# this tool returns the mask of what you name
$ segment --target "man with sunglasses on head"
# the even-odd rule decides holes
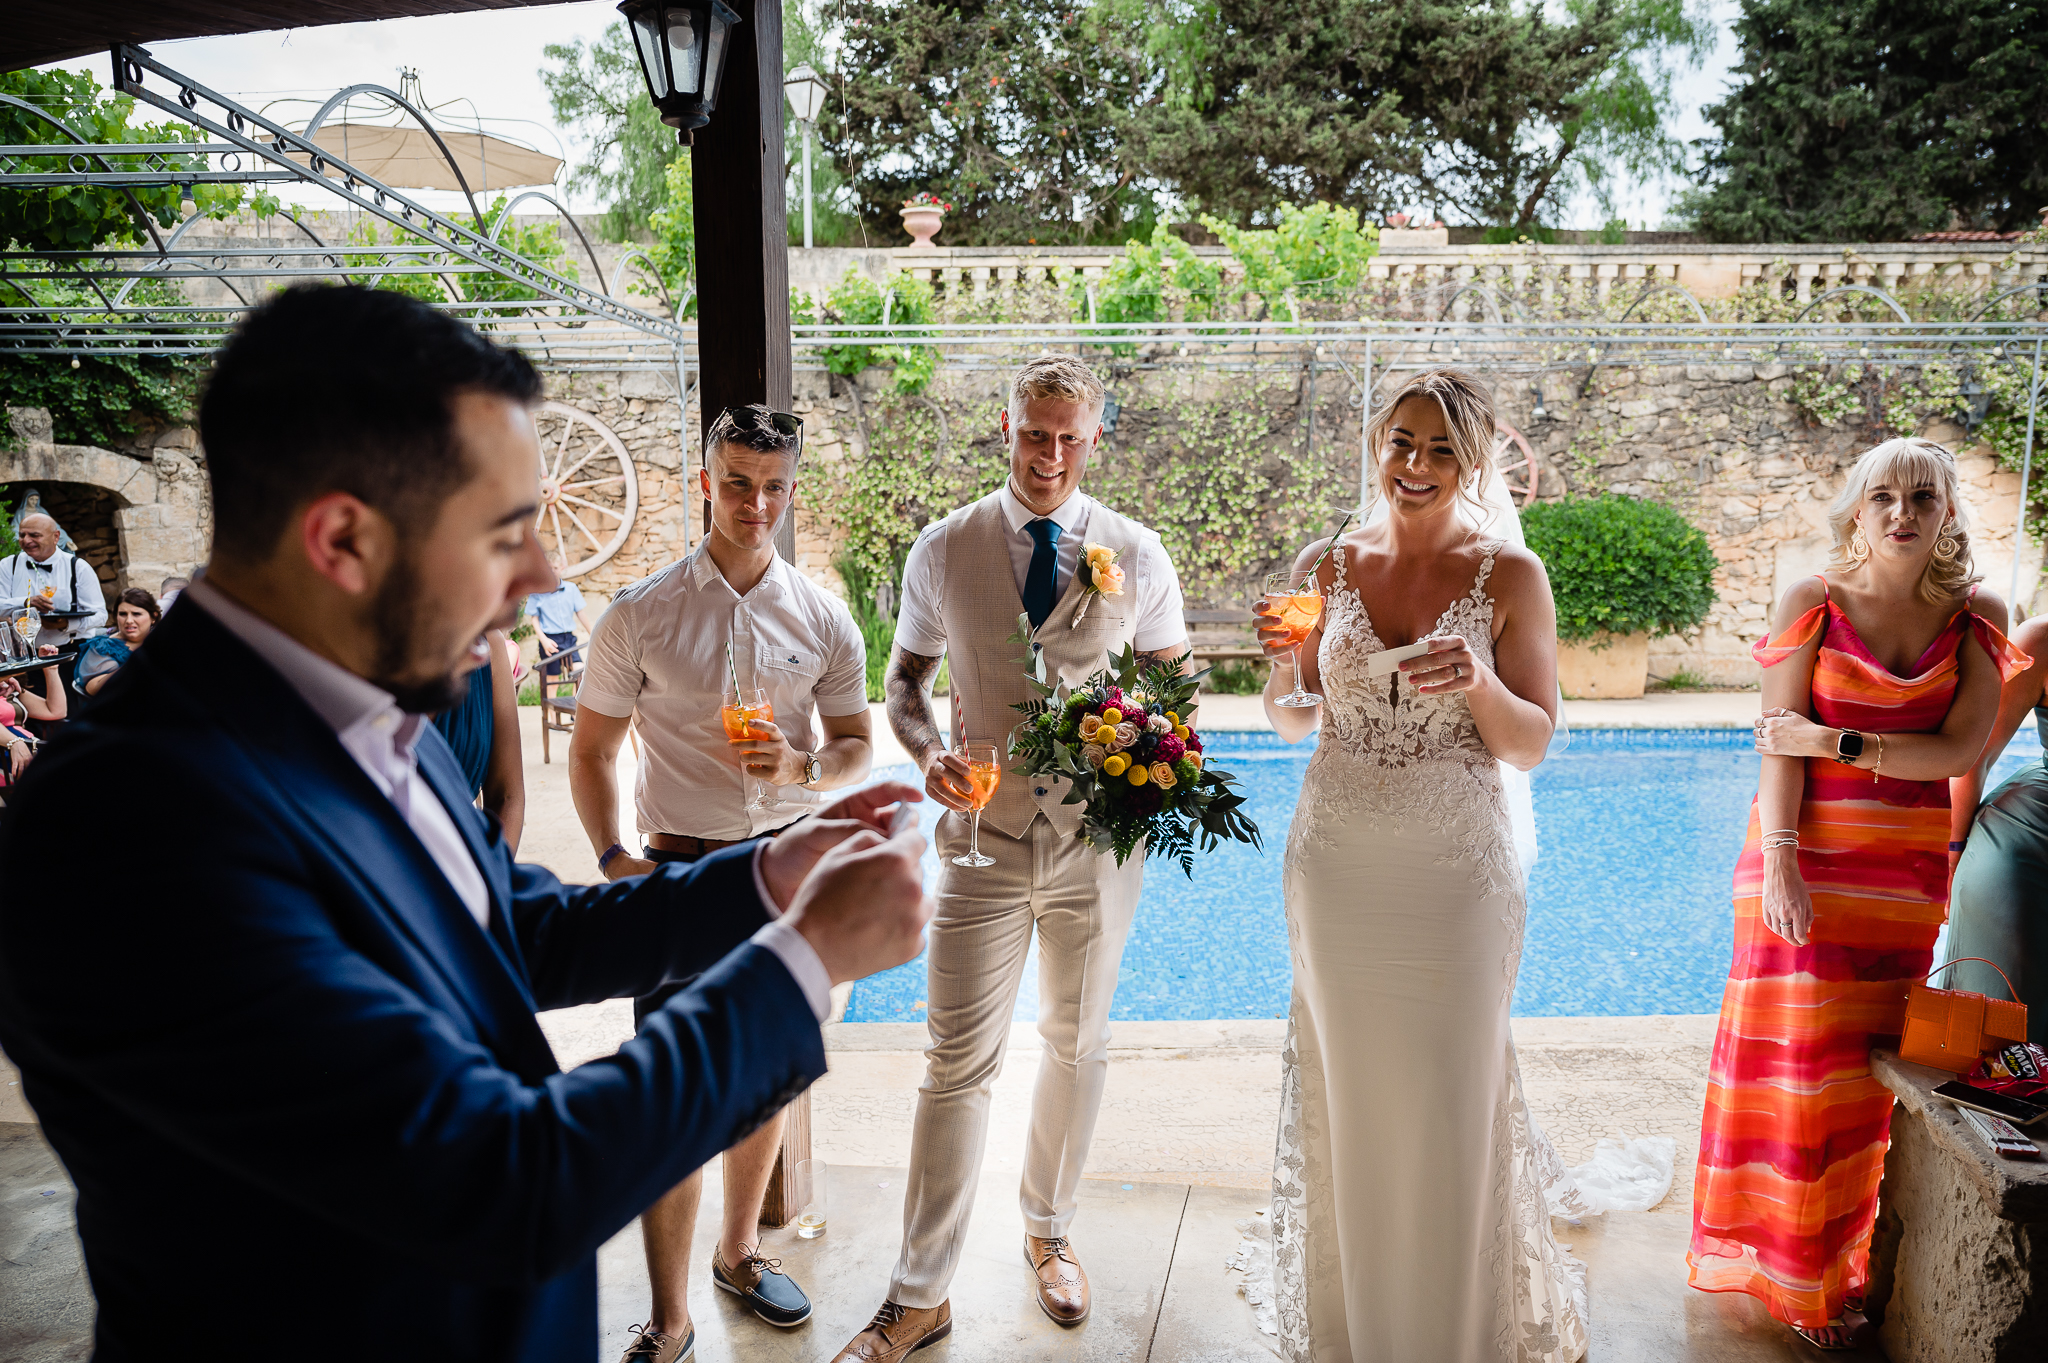
[[[686,862],[751,838],[770,835],[826,802],[823,793],[862,782],[872,760],[864,641],[845,604],[775,554],[774,531],[793,504],[801,445],[801,419],[754,404],[723,411],[708,431],[700,486],[711,507],[711,529],[690,555],[619,592],[592,632],[570,754],[571,795],[604,874],[611,879],[644,874],[662,862]],[[808,1320],[812,1306],[799,1286],[758,1253],[758,1221],[784,1127],[780,1113],[724,1155],[725,1216],[711,1268],[714,1286],[737,1295],[761,1320],[786,1329]],[[643,1213],[642,1228],[653,1298],[649,1318],[625,1353],[626,1363],[685,1363],[694,1351],[695,1333],[687,1301],[689,1261],[702,1185],[700,1169]],[[620,835],[615,763],[628,728],[636,722],[642,754],[634,797],[643,855],[627,852]],[[766,692],[775,721],[755,723],[747,739],[728,740],[719,713],[735,687]],[[681,982],[635,1001],[636,1026],[657,1010]],[[772,807],[754,802],[758,787],[766,787]]]

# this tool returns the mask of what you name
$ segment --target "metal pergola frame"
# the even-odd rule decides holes
[[[94,185],[126,190],[210,183],[316,185],[340,206],[383,222],[412,239],[402,244],[327,243],[295,215],[286,214],[305,244],[186,246],[196,213],[165,237],[135,203],[154,248],[0,254],[0,297],[23,298],[22,284],[63,283],[83,287],[104,306],[0,306],[0,353],[80,357],[203,357],[218,349],[261,287],[311,278],[376,283],[391,277],[437,276],[451,296],[437,305],[559,371],[658,371],[674,385],[686,431],[698,330],[660,288],[665,317],[616,297],[630,264],[652,265],[640,250],[622,256],[607,292],[586,286],[497,242],[505,220],[489,225],[469,194],[473,227],[419,203],[313,143],[314,126],[297,132],[163,65],[141,46],[111,49],[114,88],[198,130],[201,142],[95,145],[45,111],[0,95],[62,129],[70,143],[0,145],[0,188]],[[1349,320],[905,325],[797,324],[790,329],[797,370],[823,371],[825,350],[846,345],[937,349],[950,369],[1004,371],[1028,355],[1057,348],[1104,359],[1117,372],[1194,369],[1281,374],[1343,374],[1362,417],[1377,404],[1386,374],[1430,364],[1463,364],[1502,374],[1584,373],[1578,395],[1588,394],[1601,368],[1665,365],[1854,363],[1881,369],[2032,357],[2019,515],[2023,532],[2048,322],[1987,318],[1997,304],[2022,293],[2048,304],[2048,280],[1993,295],[1966,321],[1914,322],[1894,298],[1868,285],[1845,286],[1814,299],[1791,322],[1714,322],[1690,292],[1665,279],[1647,282],[1620,319],[1529,320],[1520,301],[1477,279],[1454,279],[1409,291],[1391,302],[1417,317]],[[132,302],[144,282],[220,284],[238,304]],[[502,301],[461,299],[456,280],[505,277],[532,297]],[[1693,321],[1630,321],[1651,295],[1679,294]],[[1888,320],[1808,320],[1823,303],[1865,299]],[[427,124],[406,100],[381,86],[354,86],[337,96],[375,94]],[[597,267],[596,253],[571,217],[579,245]],[[539,198],[567,217],[555,199],[534,190],[519,199]],[[1361,475],[1371,463],[1361,437]]]

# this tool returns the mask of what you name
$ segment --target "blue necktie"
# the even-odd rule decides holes
[[[1029,618],[1034,629],[1041,625],[1051,613],[1057,598],[1056,590],[1057,543],[1063,528],[1051,519],[1040,518],[1029,522],[1026,527],[1035,544],[1027,575],[1023,599]]]

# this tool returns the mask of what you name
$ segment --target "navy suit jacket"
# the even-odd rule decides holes
[[[469,796],[451,752],[429,727],[418,746],[420,770],[449,809],[482,869],[491,897],[490,930],[478,926],[396,810],[286,681],[195,603],[180,602],[89,710],[38,757],[0,822],[0,1038],[78,1191],[76,1216],[99,1309],[96,1358],[105,1363],[178,1354],[224,1359],[585,1360],[597,1349],[595,1249],[674,1184],[761,1123],[825,1071],[821,1034],[802,991],[774,953],[746,941],[768,918],[752,882],[752,844],[609,886],[571,887],[513,858]],[[534,1012],[641,993],[702,970],[702,980],[666,1005],[614,1056],[560,1072]]]

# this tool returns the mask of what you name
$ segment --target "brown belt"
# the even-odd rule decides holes
[[[663,852],[694,855],[703,855],[734,846],[754,839],[720,840],[657,832],[646,834],[645,839],[647,847]],[[773,837],[783,830],[778,828],[759,836]]]

